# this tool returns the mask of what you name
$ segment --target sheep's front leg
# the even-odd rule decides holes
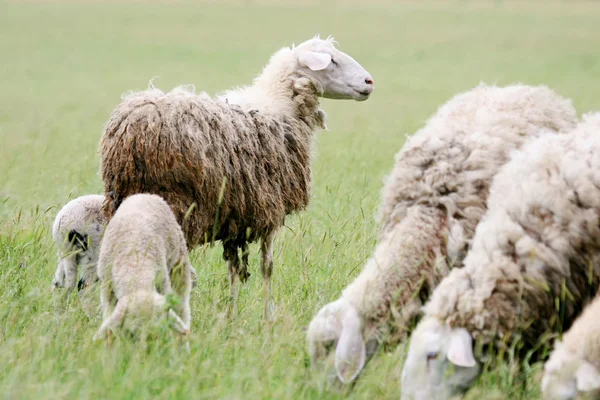
[[[271,295],[271,277],[273,269],[273,244],[275,236],[274,231],[261,240],[261,269],[263,277],[263,287],[264,309],[264,319],[271,320],[274,316],[274,304]]]
[[[228,263],[229,280],[230,288],[231,303],[228,309],[228,314],[233,316],[237,316],[237,302],[239,293],[240,283],[240,278],[241,268],[240,260],[238,254],[237,248],[233,247],[225,246],[224,253],[224,257]]]
[[[57,263],[57,268],[54,275],[52,285],[52,291],[53,293],[56,288],[64,287],[65,285],[65,272],[63,264],[63,259],[59,254],[58,265]]]
[[[59,264],[53,280],[53,287],[65,287],[70,295],[72,290],[76,287],[78,271],[77,256],[75,252],[71,252],[59,260]]]

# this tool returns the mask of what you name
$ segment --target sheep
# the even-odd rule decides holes
[[[556,341],[554,350],[544,366],[544,374],[541,385],[544,399],[565,400],[575,399],[579,392],[593,392],[600,389],[600,370],[598,369],[600,360],[600,344],[597,337],[600,332],[600,297],[597,296],[584,310],[564,336],[562,342]]]
[[[515,357],[530,350],[535,357],[539,347],[543,348],[545,338],[564,328],[568,329],[573,320],[597,290],[600,271],[600,130],[600,113],[585,116],[575,129],[567,135],[543,135],[527,144],[513,156],[493,180],[488,201],[488,210],[477,227],[472,245],[461,269],[453,269],[434,291],[429,302],[423,308],[423,318],[413,333],[402,374],[402,399],[444,399],[468,389],[481,372],[480,363],[485,359],[495,362],[490,356],[493,348],[503,352],[510,346],[518,346]]]
[[[536,137],[545,129],[554,132],[566,132],[575,126],[578,117],[571,103],[544,86],[535,87],[518,84],[502,87],[481,84],[471,90],[457,95],[440,108],[414,136],[410,137],[396,156],[396,164],[383,189],[379,217],[379,242],[357,278],[345,288],[339,299],[321,308],[309,325],[307,337],[313,366],[317,374],[329,373],[329,382],[348,383],[355,379],[367,360],[367,347],[376,348],[379,342],[394,345],[406,335],[418,314],[421,306],[442,277],[447,274],[451,266],[459,267],[478,223],[485,211],[490,182],[499,169],[507,160],[511,151],[520,147],[529,139]],[[335,356],[329,354],[328,349],[334,349]]]
[[[106,193],[105,214],[109,220],[125,197],[138,192],[158,193],[168,202],[183,228],[189,248],[209,242],[222,241],[224,258],[228,263],[230,290],[235,315],[239,285],[248,279],[248,244],[261,240],[261,265],[265,306],[270,305],[273,245],[276,230],[283,225],[286,215],[306,209],[310,198],[313,136],[317,130],[325,128],[325,114],[320,108],[318,98],[367,100],[374,89],[373,79],[359,63],[335,47],[333,37],[323,40],[316,37],[295,47],[285,47],[276,52],[252,85],[226,92],[213,99],[204,93],[197,95],[188,88],[179,87],[166,94],[155,88],[129,94],[113,111],[101,141],[101,173]]]
[[[78,265],[81,270],[82,276],[77,285],[79,290],[91,282],[95,282],[97,278],[95,270],[102,237],[106,222],[102,209],[105,198],[103,195],[85,195],[72,200],[65,205],[57,214],[52,227],[52,234],[55,245],[58,250],[58,265],[53,278],[52,291],[58,287],[65,287],[69,293],[76,287],[78,274]]]
[[[100,340],[121,327],[132,333],[137,333],[143,324],[157,323],[165,317],[170,321],[174,330],[184,335],[189,334],[190,318],[191,266],[183,233],[169,206],[161,197],[151,194],[136,194],[125,199],[107,226],[100,252],[98,264],[98,273],[101,283],[101,304],[103,315],[103,322],[93,339]],[[178,307],[167,305],[167,296],[174,292],[182,301]]]

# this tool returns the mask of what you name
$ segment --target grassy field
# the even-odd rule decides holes
[[[506,84],[517,81],[533,84],[544,83],[571,99],[580,113],[600,109],[600,3],[488,1],[426,2],[385,1],[245,1],[175,3],[78,1],[0,2],[0,283],[0,392],[5,399],[54,398],[90,399],[187,398],[206,399],[399,398],[403,348],[376,356],[350,394],[324,394],[310,381],[303,329],[319,307],[335,298],[357,273],[375,245],[375,215],[383,180],[407,134],[413,132],[448,98],[481,82]],[[271,326],[263,324],[257,246],[252,246],[251,277],[240,293],[240,316],[232,321],[222,318],[228,299],[227,269],[219,245],[192,252],[192,260],[199,274],[199,286],[192,295],[193,322],[190,354],[180,351],[175,340],[165,339],[144,349],[122,340],[110,347],[90,341],[101,320],[93,311],[99,299],[51,296],[50,287],[56,261],[49,225],[59,208],[74,196],[102,192],[97,147],[104,124],[124,91],[145,88],[152,77],[161,89],[189,83],[212,94],[251,81],[277,48],[307,39],[316,33],[335,35],[342,49],[355,57],[373,76],[377,90],[366,103],[323,100],[330,130],[319,134],[314,173],[313,199],[308,211],[288,219],[276,242],[274,285],[277,321]],[[537,398],[540,365],[526,366],[519,375],[512,364],[484,375],[468,398]]]

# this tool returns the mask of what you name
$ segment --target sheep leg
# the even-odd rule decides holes
[[[173,290],[181,299],[180,313],[179,314],[182,320],[186,326],[190,327],[191,314],[190,310],[189,301],[192,284],[192,275],[193,267],[186,256],[183,261],[171,269],[170,275],[170,279]]]
[[[77,277],[78,273],[77,256],[75,252],[73,252],[65,257],[62,261],[63,268],[63,272],[65,277],[65,286],[69,295],[76,286]]]
[[[108,282],[104,281],[106,282],[102,282],[101,287],[100,299],[103,315],[103,320],[106,321],[112,314],[117,303],[117,299],[115,294],[112,289],[112,282]]]
[[[231,302],[227,313],[231,316],[237,316],[237,302],[239,293],[240,283],[240,275],[241,269],[240,260],[238,254],[237,248],[233,246],[224,245],[224,257],[228,262],[228,266],[230,290]]]
[[[261,240],[261,269],[263,277],[263,286],[264,308],[264,318],[268,320],[272,319],[274,312],[274,304],[271,297],[271,277],[273,269],[273,245],[275,234],[273,232]]]
[[[249,259],[249,255],[248,244],[244,243],[241,248],[242,252],[242,263],[240,273],[240,278],[241,282],[246,282],[250,275],[248,271]]]
[[[59,254],[58,264],[53,279],[52,291],[53,293],[55,289],[60,287],[64,287],[65,283],[65,276],[64,261],[60,255]]]

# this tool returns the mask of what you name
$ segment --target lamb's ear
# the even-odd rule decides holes
[[[332,60],[331,55],[323,53],[319,53],[310,51],[301,51],[298,56],[298,60],[300,64],[305,66],[314,71],[322,70],[328,67]]]
[[[578,368],[575,374],[577,389],[578,391],[585,392],[595,390],[600,388],[600,375],[596,367],[587,361],[583,361],[582,365]]]
[[[342,322],[342,331],[336,349],[335,364],[337,376],[342,383],[348,383],[354,380],[358,375],[364,366],[366,358],[366,350],[364,340],[361,331],[360,321],[357,316],[346,313]]]
[[[474,367],[476,364],[473,354],[473,348],[471,336],[467,330],[463,328],[452,329],[450,344],[447,355],[448,360],[455,365],[463,367]]]

